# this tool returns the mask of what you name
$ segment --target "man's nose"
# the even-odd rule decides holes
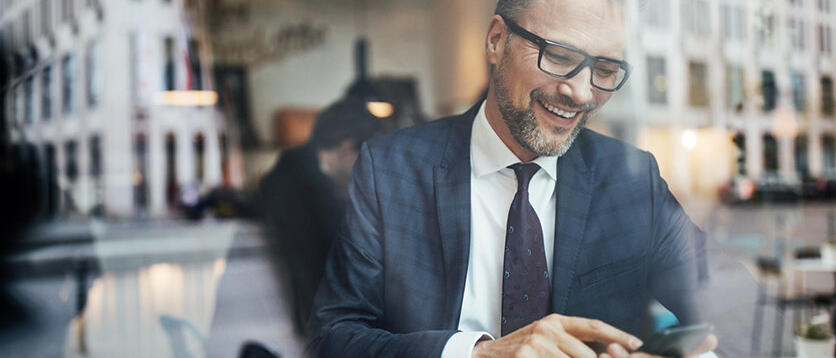
[[[590,103],[593,99],[593,88],[591,84],[591,79],[592,73],[590,67],[584,67],[581,71],[571,78],[561,80],[558,86],[558,92],[572,99],[574,103],[580,105]]]

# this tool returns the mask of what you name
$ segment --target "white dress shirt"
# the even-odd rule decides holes
[[[515,172],[507,167],[520,161],[502,141],[490,125],[485,114],[484,101],[475,118],[472,129],[471,148],[471,229],[470,246],[463,300],[458,329],[462,331],[452,336],[444,347],[441,358],[469,357],[476,342],[484,336],[499,337],[501,333],[501,309],[502,275],[506,226],[511,203],[516,193],[517,186]],[[541,223],[547,264],[551,275],[553,256],[556,201],[556,179],[557,157],[539,157],[533,161],[542,168],[533,176],[529,185],[529,199]]]
[[[483,102],[474,120],[471,141],[471,227],[470,246],[465,286],[458,330],[447,342],[440,358],[470,358],[476,343],[483,338],[493,339],[501,335],[501,298],[505,235],[508,215],[517,187],[514,171],[506,167],[520,161],[501,140],[489,123],[485,114],[485,103]],[[539,157],[534,160],[541,168],[532,178],[529,187],[529,199],[541,223],[547,266],[552,277],[554,238],[556,211],[557,157]],[[699,356],[703,358],[717,358],[712,351]]]

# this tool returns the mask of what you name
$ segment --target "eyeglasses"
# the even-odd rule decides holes
[[[539,46],[538,66],[540,70],[556,78],[572,78],[585,68],[590,67],[592,72],[591,81],[592,86],[601,90],[611,92],[619,90],[626,82],[632,68],[627,62],[615,59],[603,57],[594,57],[581,50],[568,45],[544,39],[528,31],[504,16],[501,16],[510,30],[538,46]]]

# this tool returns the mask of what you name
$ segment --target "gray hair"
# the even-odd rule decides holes
[[[516,21],[519,14],[528,8],[534,0],[498,0],[494,14],[503,16]],[[615,4],[624,5],[624,0],[610,0],[610,2]],[[638,0],[642,8],[647,0]]]
[[[530,6],[533,0],[498,0],[496,8],[494,13],[511,19],[516,20],[518,15]]]

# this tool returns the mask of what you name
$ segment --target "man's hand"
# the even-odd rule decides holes
[[[661,357],[640,352],[636,352],[631,354],[626,351],[622,348],[618,347],[614,344],[610,344],[607,348],[607,352],[601,354],[598,358],[661,358]],[[691,352],[682,358],[696,358],[701,354],[713,351],[717,345],[717,339],[715,335],[710,335]]]
[[[477,358],[500,357],[508,357],[521,358],[527,357],[594,358],[598,357],[597,353],[584,342],[596,342],[608,346],[608,353],[611,349],[617,352],[627,354],[627,349],[632,350],[638,349],[642,344],[639,339],[631,335],[598,320],[552,314],[495,341],[482,341],[475,346],[472,357]],[[610,355],[611,358],[622,357]]]

